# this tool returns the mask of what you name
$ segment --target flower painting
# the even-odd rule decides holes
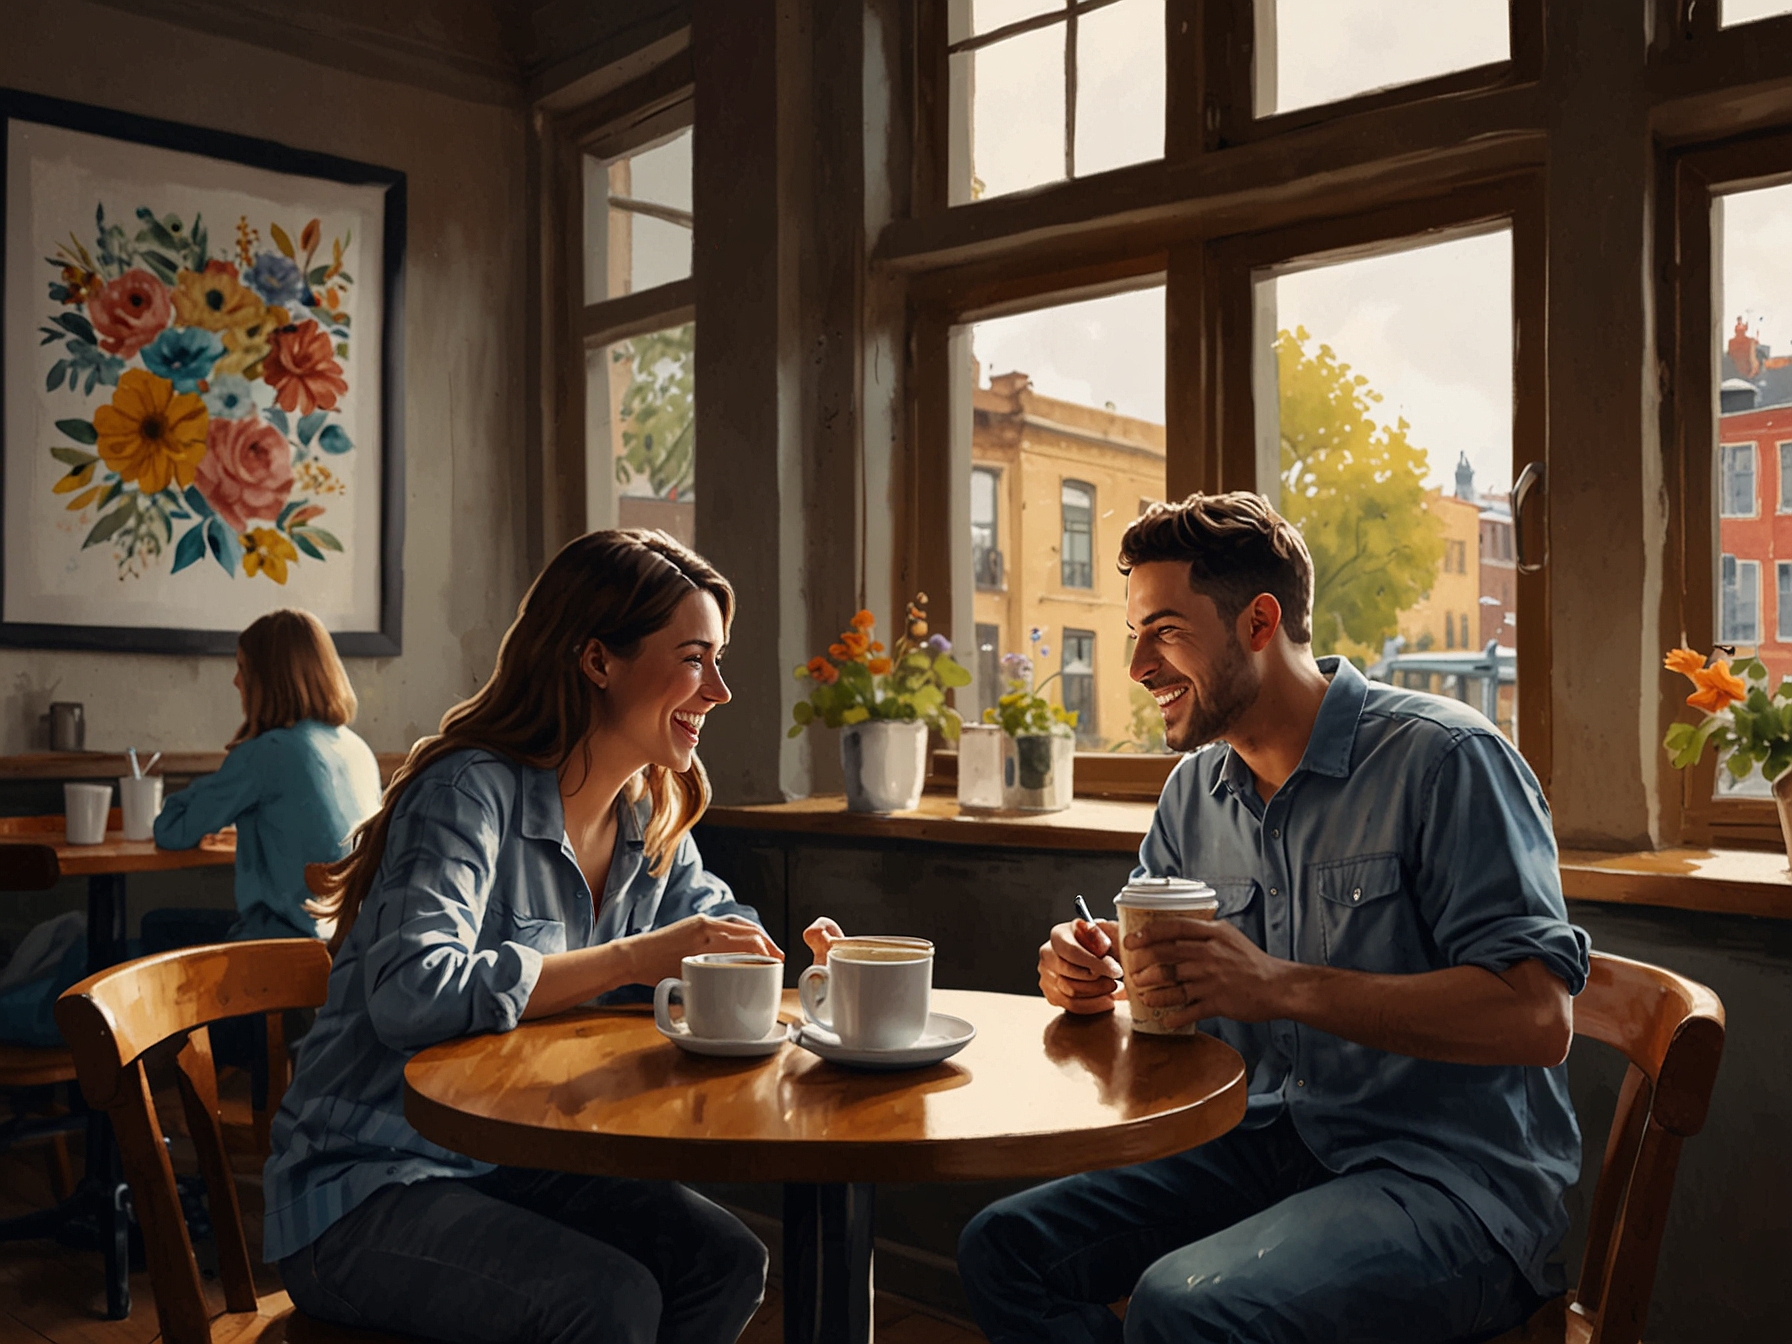
[[[242,142],[8,93],[7,104],[4,565],[4,642],[154,648],[131,630],[183,632],[164,647],[210,646],[274,605],[301,605],[317,612],[351,653],[357,631],[374,637],[364,651],[388,651],[396,639],[396,418],[391,414],[396,247],[392,211],[403,209],[400,175],[271,146],[244,157]]]

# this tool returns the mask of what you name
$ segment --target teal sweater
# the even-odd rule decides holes
[[[304,720],[290,728],[269,730],[232,748],[218,773],[196,779],[189,787],[168,797],[155,824],[155,840],[163,848],[184,849],[197,845],[204,835],[236,824],[235,895],[239,918],[231,933],[233,939],[317,936],[316,922],[303,909],[309,896],[304,874],[307,863],[336,861],[346,853],[351,832],[378,808],[381,789],[378,766],[371,748],[350,729]]]

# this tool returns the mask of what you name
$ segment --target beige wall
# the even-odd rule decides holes
[[[525,358],[525,144],[522,112],[329,69],[271,51],[78,0],[6,0],[0,85],[255,136],[395,168],[407,174],[409,218],[404,332],[406,483],[404,652],[401,657],[351,660],[348,668],[361,698],[360,731],[377,750],[398,750],[434,727],[444,709],[484,679],[524,584],[522,531]],[[44,741],[36,720],[52,697],[86,703],[89,747],[202,748],[223,745],[240,718],[230,659],[0,650],[0,753],[26,750]]]
[[[1406,640],[1406,652],[1416,652],[1423,637],[1429,634],[1431,650],[1441,651],[1465,648],[1461,636],[1465,617],[1469,648],[1481,648],[1479,524],[1479,505],[1434,490],[1428,492],[1424,506],[1439,519],[1445,547],[1431,591],[1412,607],[1398,614],[1398,631]],[[1445,617],[1454,623],[1454,635],[1446,632]]]

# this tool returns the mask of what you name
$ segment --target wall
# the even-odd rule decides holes
[[[1792,922],[1574,902],[1569,917],[1589,931],[1596,949],[1665,966],[1710,985],[1726,1003],[1728,1035],[1707,1128],[1684,1148],[1646,1337],[1654,1344],[1704,1344],[1707,1340],[1783,1340],[1782,1266],[1792,1245],[1792,1162],[1785,1154],[1785,1136],[1792,1127],[1792,1074],[1785,1066],[1790,1043],[1785,1009],[1792,989]],[[696,833],[706,861],[755,907],[791,956],[791,976],[807,963],[799,933],[817,915],[828,914],[850,931],[912,934],[931,938],[938,946],[936,985],[1035,994],[1037,948],[1050,924],[1066,917],[1071,896],[1082,891],[1099,912],[1131,868],[1126,856],[760,836],[704,824]],[[970,1215],[1013,1185],[880,1186],[877,1217],[879,1285],[961,1313],[965,1308],[951,1259],[959,1230]],[[1578,1040],[1569,1060],[1571,1090],[1583,1132],[1583,1178],[1567,1197],[1573,1224],[1562,1254],[1571,1278],[1579,1263],[1585,1218],[1624,1071],[1620,1057],[1596,1043]],[[731,1186],[722,1191],[731,1203],[769,1215],[777,1213],[776,1190],[769,1187]],[[775,1233],[773,1224],[755,1223],[762,1236]]]
[[[6,42],[0,45],[0,85],[260,137],[396,168],[407,173],[409,198],[405,326],[406,518],[404,652],[399,657],[350,660],[349,670],[361,699],[360,731],[377,750],[403,750],[485,677],[525,581],[521,542],[525,289],[524,123],[520,109],[472,102],[402,84],[330,69],[272,50],[77,0],[7,0]],[[89,747],[196,748],[222,746],[240,719],[230,659],[0,650],[0,754],[44,744],[38,720],[52,696],[86,703]]]

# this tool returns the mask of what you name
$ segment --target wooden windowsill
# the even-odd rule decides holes
[[[1079,798],[1065,811],[1043,814],[961,812],[951,795],[927,794],[914,811],[885,815],[848,812],[843,797],[827,796],[776,804],[710,807],[703,820],[705,825],[766,833],[806,834],[821,837],[896,840],[1020,849],[1135,854],[1151,822],[1155,805],[1146,802]],[[1783,851],[1670,849],[1656,852],[1615,853],[1566,849],[1559,855],[1563,889],[1568,899],[1792,919],[1792,876]]]

